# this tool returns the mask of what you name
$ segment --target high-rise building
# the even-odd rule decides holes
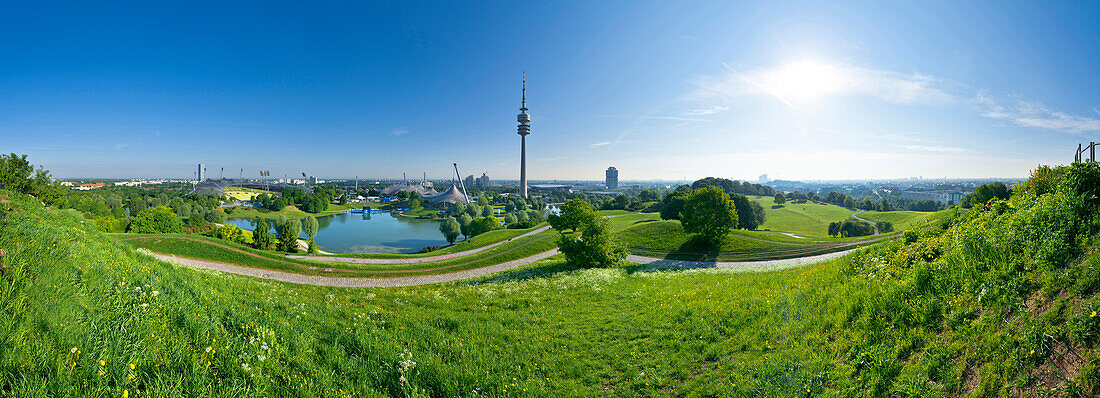
[[[618,170],[612,166],[607,169],[605,173],[605,184],[607,189],[618,189]]]
[[[483,173],[483,175],[477,179],[476,183],[478,188],[485,188],[489,187],[490,183],[490,180],[486,173]]]
[[[770,181],[768,175],[766,174],[761,174],[758,179],[760,183],[765,183]]]
[[[197,176],[197,180],[201,182],[205,180],[206,178],[206,174],[204,164],[200,163],[198,165]]]
[[[530,132],[530,124],[531,118],[527,111],[525,96],[525,74],[524,72],[522,91],[521,113],[516,117],[519,124],[517,128],[517,134],[521,136],[521,157],[520,180],[521,195],[526,198],[528,190],[526,174],[525,138]]]
[[[469,175],[464,179],[464,183],[467,188],[471,188],[475,186],[475,179],[473,175]]]

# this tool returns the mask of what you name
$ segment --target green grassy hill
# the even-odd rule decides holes
[[[930,212],[902,211],[891,211],[887,212],[865,212],[858,215],[861,218],[874,222],[880,222],[884,221],[892,223],[896,231],[901,231],[918,226],[926,222],[929,217],[936,213]]]
[[[855,211],[838,206],[825,204],[820,204],[809,202],[802,204],[787,203],[781,207],[775,208],[774,198],[766,196],[749,196],[750,199],[762,205],[766,212],[766,221],[760,228],[772,230],[819,236],[827,236],[829,222],[846,220]]]
[[[975,212],[948,213],[937,228],[877,245],[836,261],[788,270],[713,269],[675,270],[630,265],[607,269],[578,269],[555,257],[512,271],[466,282],[395,289],[342,289],[291,285],[191,269],[160,262],[97,232],[76,213],[44,209],[36,200],[0,190],[0,390],[6,396],[366,396],[963,396],[1093,396],[1100,393],[1100,315],[1100,254],[1092,252],[1100,228],[1095,193],[1100,179],[1076,177],[1059,191],[1037,197],[1024,192]]]

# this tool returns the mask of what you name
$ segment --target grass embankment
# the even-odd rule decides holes
[[[228,217],[232,219],[254,219],[258,218],[271,219],[275,219],[278,215],[282,215],[288,219],[300,219],[310,215],[317,217],[339,213],[352,209],[361,209],[363,204],[350,204],[342,205],[330,204],[327,210],[322,211],[318,213],[308,213],[303,211],[292,205],[288,205],[284,209],[277,211],[271,211],[267,209],[255,207],[243,206],[234,207]]]
[[[763,206],[766,212],[766,221],[760,228],[765,229],[817,236],[827,236],[829,223],[844,220],[856,212],[855,211],[831,204],[820,204],[809,202],[802,204],[796,204],[788,202],[780,207],[775,207],[774,197],[766,196],[749,196],[749,198]]]
[[[0,390],[12,396],[200,396],[474,396],[942,396],[1093,395],[1100,392],[1097,349],[1100,330],[1100,254],[1076,260],[1098,236],[1060,203],[1028,205],[1028,200],[971,216],[950,230],[932,230],[913,242],[895,241],[859,255],[811,267],[781,271],[737,274],[730,270],[660,271],[643,267],[579,270],[552,259],[499,275],[463,283],[392,289],[342,289],[290,285],[196,270],[155,261],[105,237],[73,213],[46,211],[34,201],[0,192],[0,244],[3,275],[0,279]]]
[[[887,212],[866,212],[858,214],[858,217],[874,222],[880,222],[884,221],[892,223],[896,231],[901,231],[918,226],[927,221],[928,217],[936,213],[930,212],[902,211],[891,211]]]
[[[358,264],[342,262],[327,262],[292,259],[275,252],[258,250],[238,244],[212,238],[192,235],[141,235],[125,234],[113,235],[117,239],[132,246],[164,254],[232,264],[256,268],[269,269],[308,275],[318,275],[342,277],[359,277],[382,278],[438,274],[483,267],[530,256],[555,248],[552,234],[544,233],[523,238],[471,255],[447,260],[408,264]]]
[[[692,234],[686,233],[678,220],[647,222],[620,231],[615,235],[630,253],[651,257],[681,260],[708,261],[744,261],[782,259],[811,256],[850,249],[862,245],[872,243],[878,239],[866,240],[847,239],[843,240],[813,239],[798,239],[776,233],[762,233],[755,231],[734,231],[717,244],[705,241]]]

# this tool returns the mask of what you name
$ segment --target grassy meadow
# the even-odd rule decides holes
[[[926,222],[933,212],[901,211],[890,211],[888,212],[865,212],[858,215],[861,218],[874,222],[880,222],[884,221],[892,223],[896,231],[901,231],[912,228],[917,227]]]
[[[773,197],[763,196],[749,196],[749,199],[755,201],[765,208],[766,214],[765,223],[759,228],[771,230],[818,236],[827,236],[829,223],[844,220],[856,212],[855,211],[831,204],[820,204],[809,202],[802,204],[796,204],[789,202],[777,208],[773,208],[775,204]]]

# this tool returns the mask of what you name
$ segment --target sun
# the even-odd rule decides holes
[[[838,66],[814,60],[804,60],[784,65],[765,74],[759,83],[773,95],[790,102],[810,102],[840,91],[844,89],[847,80],[844,71]]]

